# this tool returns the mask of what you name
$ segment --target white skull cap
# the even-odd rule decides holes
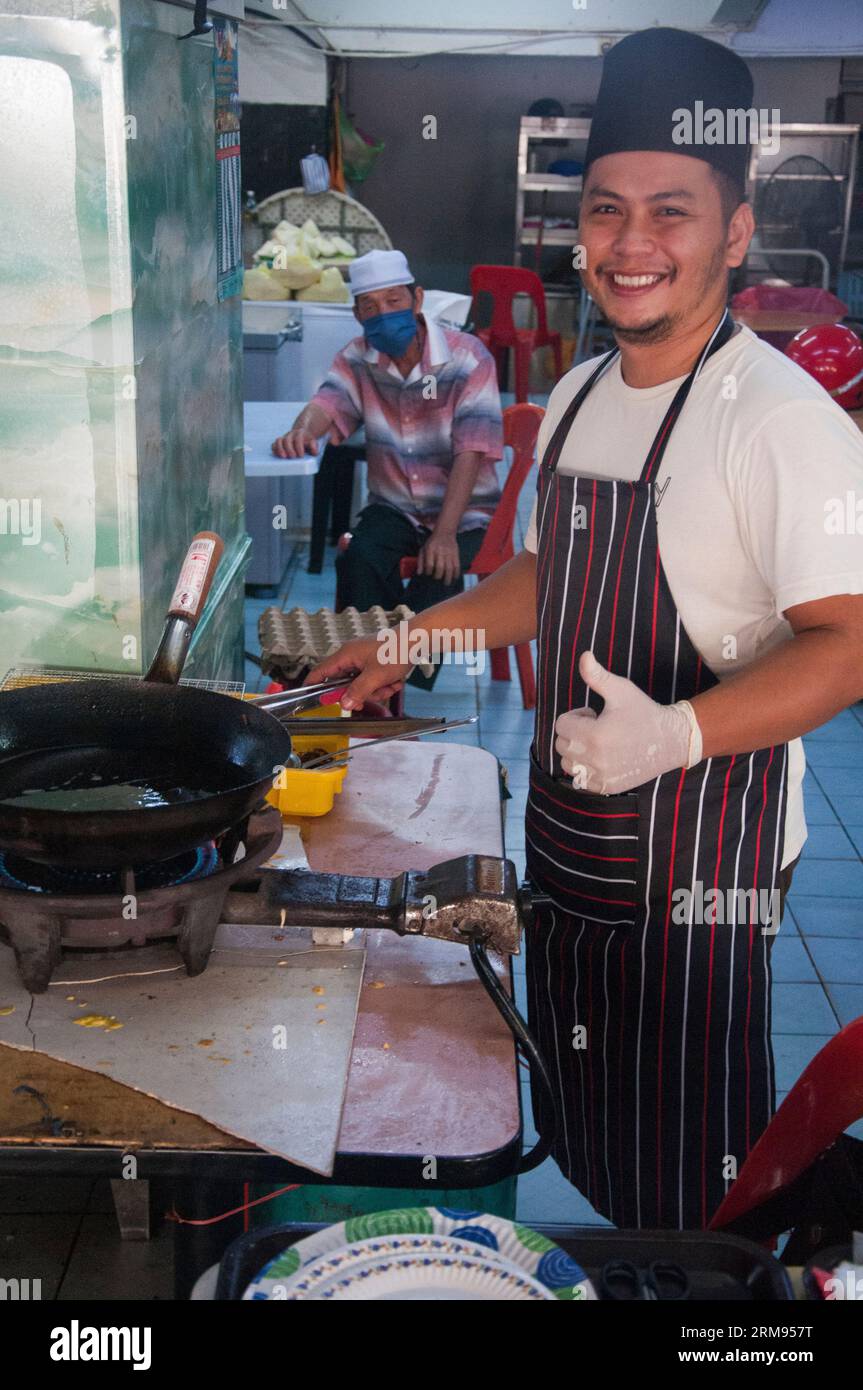
[[[412,283],[414,279],[403,252],[396,250],[379,250],[375,249],[354,260],[349,267],[350,287],[354,298],[364,293]]]

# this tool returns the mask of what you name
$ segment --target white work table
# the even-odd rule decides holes
[[[250,478],[314,476],[319,471],[320,455],[307,455],[297,458],[280,458],[273,454],[271,445],[275,439],[289,430],[297,416],[307,403],[303,401],[244,402],[245,477]]]

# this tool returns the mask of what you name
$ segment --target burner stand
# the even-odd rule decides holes
[[[206,968],[229,890],[256,875],[258,868],[280,847],[282,831],[281,817],[275,807],[267,806],[224,834],[219,845],[223,867],[196,881],[148,889],[135,895],[133,875],[127,882],[126,893],[96,894],[41,893],[0,889],[0,938],[13,947],[22,981],[31,994],[43,993],[67,947],[82,946],[110,950],[128,943],[143,945],[147,940],[176,936],[178,950],[190,977],[199,974]],[[244,857],[232,863],[239,844],[245,847]],[[134,895],[134,918],[129,919],[129,893]]]

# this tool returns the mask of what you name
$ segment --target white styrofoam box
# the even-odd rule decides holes
[[[244,332],[255,333],[269,333],[282,331],[296,307],[289,301],[242,301],[242,326]]]

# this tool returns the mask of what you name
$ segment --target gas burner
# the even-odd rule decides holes
[[[0,853],[0,890],[21,891],[52,894],[96,894],[125,893],[133,880],[135,892],[178,885],[199,880],[213,874],[219,866],[219,852],[214,841],[203,846],[173,859],[140,865],[131,869],[132,881],[127,878],[127,871],[79,869],[33,862],[18,856]]]
[[[159,864],[149,864],[119,875],[74,871],[4,856],[0,885],[0,939],[13,948],[22,982],[32,993],[44,992],[66,949],[83,948],[111,951],[160,939],[174,939],[189,976],[205,970],[230,889],[256,878],[260,866],[279,849],[282,833],[281,817],[273,806],[265,806],[221,837],[193,852]]]

